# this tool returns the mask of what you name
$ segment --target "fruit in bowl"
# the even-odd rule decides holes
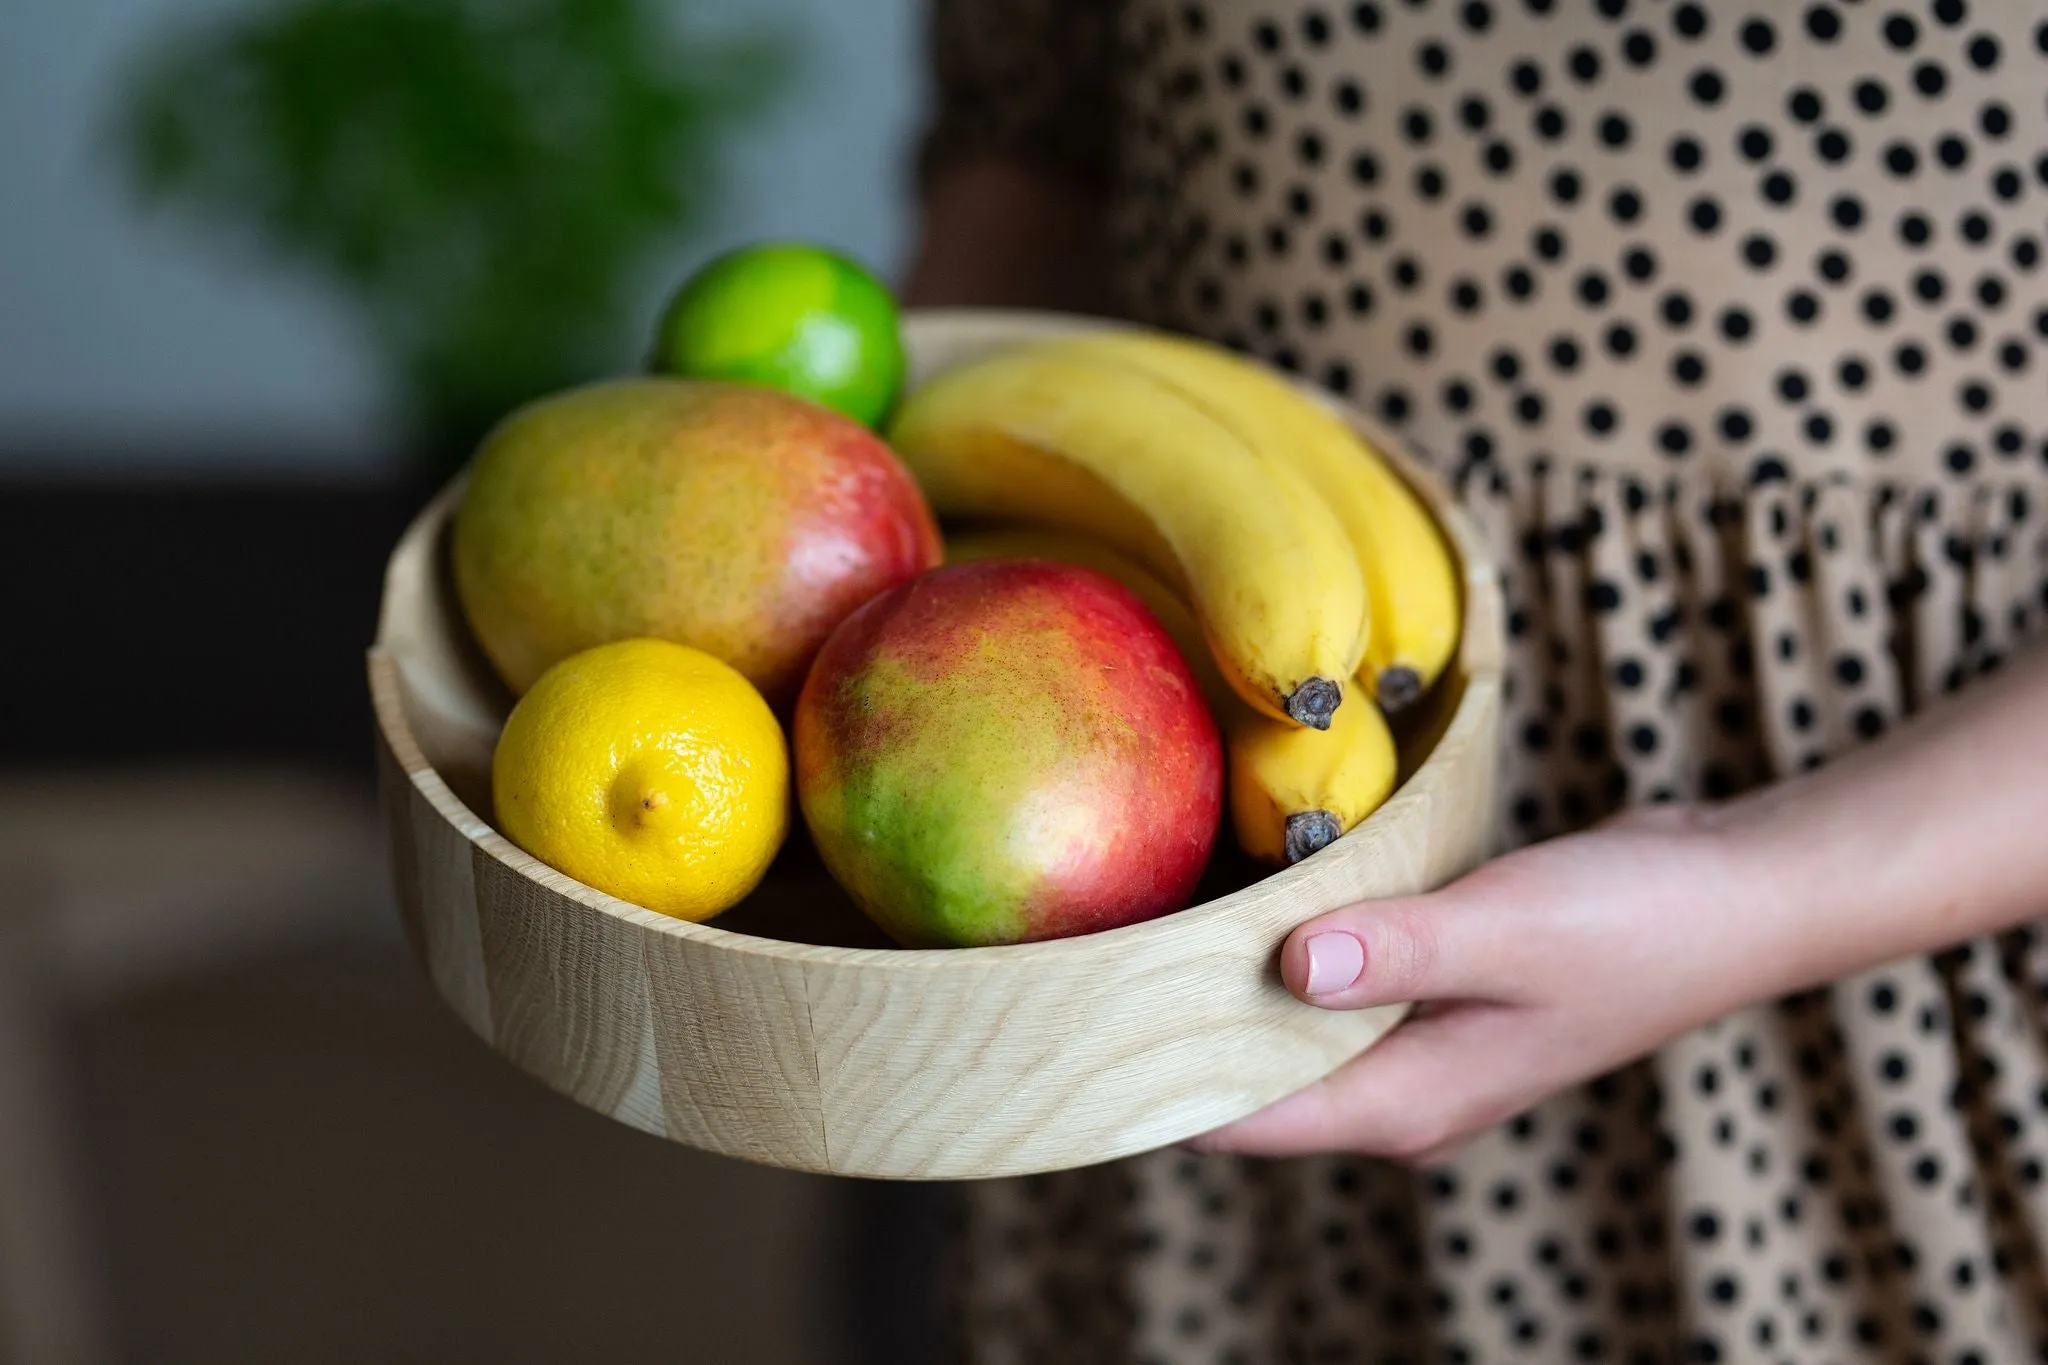
[[[1272,449],[1254,445],[1193,396],[1134,365],[1097,359],[1068,342],[1012,348],[938,375],[909,394],[889,427],[889,438],[938,507],[956,517],[1054,524],[1102,538],[1186,592],[1223,675],[1250,705],[1284,722],[1326,729],[1364,655],[1369,625],[1362,569],[1338,519],[1308,480]]]
[[[1217,730],[1190,669],[1164,629],[1129,590],[1097,572],[1047,560],[949,566],[874,599],[843,622],[821,651],[796,709],[794,749],[801,809],[825,864],[858,905],[893,938],[908,946],[977,946],[1062,937],[1152,918],[1184,906],[1208,862],[1223,802],[1223,764]]]
[[[757,886],[783,841],[788,819],[788,762],[782,729],[757,691],[738,672],[703,652],[656,639],[630,639],[585,650],[549,667],[513,708],[496,747],[491,778],[496,818],[510,839],[557,869],[636,904],[685,920],[705,920],[737,903]]]
[[[754,382],[804,397],[871,426],[885,416],[896,399],[906,366],[896,305],[887,288],[863,267],[838,253],[805,243],[760,243],[726,253],[697,271],[674,293],[658,327],[652,366],[657,372]]]
[[[907,397],[888,433],[941,515],[1051,525],[1100,539],[1177,588],[1197,617],[1224,677],[1250,706],[1284,722],[1325,730],[1346,696],[1356,694],[1394,714],[1415,704],[1445,670],[1460,636],[1459,590],[1450,550],[1421,499],[1343,421],[1273,373],[1208,343],[1141,330],[1088,328],[1056,338],[1005,347],[942,372]]]
[[[677,290],[660,324],[649,375],[591,385],[536,402],[506,419],[478,452],[452,528],[453,581],[474,637],[515,693],[582,651],[643,636],[697,649],[737,670],[794,729],[798,796],[826,867],[872,919],[902,944],[965,946],[1038,940],[1145,919],[1183,906],[1204,868],[1224,791],[1238,846],[1258,862],[1281,867],[1313,855],[1365,820],[1394,790],[1398,765],[1388,718],[1413,705],[1447,667],[1460,630],[1458,586],[1450,552],[1420,500],[1337,416],[1274,374],[1209,344],[1134,329],[1070,328],[981,350],[926,375],[898,400],[904,353],[888,291],[852,262],[813,246],[771,243],[722,255]],[[933,507],[959,530],[1022,544],[1013,564],[933,574],[941,553]],[[601,889],[644,902],[616,859],[592,861]],[[671,913],[713,914],[733,899],[716,891]],[[1112,630],[1105,588],[1137,615]]]
[[[778,707],[793,699],[813,655],[836,623],[868,598],[936,564],[938,532],[917,486],[882,441],[858,423],[806,401],[760,386],[667,377],[606,381],[537,401],[509,417],[485,441],[474,460],[453,528],[453,574],[464,614],[485,653],[515,693],[529,687],[548,666],[581,650],[623,638],[656,637],[702,650],[732,665]]]

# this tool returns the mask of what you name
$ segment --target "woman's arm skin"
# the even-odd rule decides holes
[[[935,176],[925,193],[921,241],[903,294],[910,306],[972,306],[1101,311],[1105,296],[1101,276],[1100,215],[1092,196],[1072,184],[1015,162],[987,159],[959,164]]]
[[[2048,649],[2035,649],[1969,692],[1830,766],[1717,806],[1643,808],[1583,833],[1524,848],[1430,895],[1358,904],[1309,921],[1285,940],[1280,961],[1288,988],[1312,1004],[1342,1010],[1413,999],[1426,1007],[1379,1045],[1319,1083],[1193,1144],[1204,1149],[1275,1155],[1346,1150],[1424,1162],[1558,1090],[1611,1069],[1698,1025],[1746,1006],[2048,915]]]

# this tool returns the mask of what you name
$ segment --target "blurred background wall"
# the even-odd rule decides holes
[[[894,274],[909,242],[906,155],[923,107],[920,5],[908,0],[7,0],[0,7],[0,622],[0,1257],[0,1362],[470,1361],[916,1362],[928,1355],[931,1204],[885,1190],[749,1168],[649,1139],[557,1100],[489,1054],[431,996],[397,937],[373,795],[362,671],[384,553],[462,447],[428,422],[391,344],[395,329],[347,279],[197,194],[150,196],[136,104],[150,70],[170,64],[173,103],[203,101],[234,42],[291,32],[307,16],[519,14],[670,25],[686,57],[734,37],[776,49],[746,110],[705,124],[704,172],[672,226],[643,221],[618,316],[562,365],[631,365],[669,286],[719,248],[768,235],[821,239]],[[314,44],[271,118],[288,120],[323,71],[354,69]],[[218,131],[162,154],[156,167],[206,165]],[[410,51],[387,64],[390,81],[436,90]],[[351,103],[388,74],[382,61],[329,97]]]
[[[144,211],[126,188],[116,158],[123,78],[157,45],[185,30],[267,7],[259,0],[8,0],[0,24],[0,470],[203,472],[243,470],[355,475],[388,472],[400,437],[376,357],[334,292],[302,271]],[[674,0],[662,7],[691,32],[769,31],[789,37],[797,69],[759,117],[734,127],[721,143],[725,192],[706,222],[668,243],[645,280],[636,332],[621,339],[622,358],[655,318],[663,290],[722,245],[782,234],[822,240],[892,273],[907,247],[910,209],[904,191],[904,153],[923,104],[920,9],[915,0]]]

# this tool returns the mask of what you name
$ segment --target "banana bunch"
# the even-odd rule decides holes
[[[1391,715],[1411,705],[1437,681],[1456,651],[1461,625],[1458,575],[1448,549],[1422,500],[1344,422],[1275,374],[1210,344],[1158,333],[1107,330],[1063,340],[1062,350],[1135,366],[1200,396],[1200,402],[1251,444],[1274,453],[1321,493],[1343,527],[1368,589],[1372,630],[1365,656],[1365,674],[1381,707]]]
[[[941,374],[905,399],[888,436],[940,516],[1054,525],[1091,534],[1139,561],[1188,598],[1225,677],[1247,702],[1281,720],[1326,729],[1368,645],[1367,596],[1360,564],[1337,517],[1289,459],[1254,444],[1172,382],[1136,365],[1073,352],[1057,343],[1018,347]]]
[[[1230,805],[1240,844],[1274,864],[1296,862],[1348,831],[1385,800],[1395,782],[1395,748],[1384,717],[1414,704],[1454,657],[1461,625],[1458,576],[1450,553],[1421,499],[1344,422],[1281,378],[1218,347],[1157,333],[1101,330],[1006,349],[940,374],[906,398],[887,435],[941,517],[1032,526],[951,539],[951,558],[1042,557],[1081,563],[1124,581],[1175,635],[1216,711],[1230,750]],[[1342,705],[1363,686],[1366,700]]]

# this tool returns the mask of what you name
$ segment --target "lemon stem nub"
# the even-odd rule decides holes
[[[1322,678],[1310,678],[1285,699],[1286,713],[1299,724],[1319,730],[1328,730],[1332,716],[1342,699],[1341,689],[1338,684]]]
[[[1342,833],[1336,816],[1324,810],[1313,810],[1287,816],[1284,829],[1284,854],[1289,865],[1296,863],[1334,842]]]
[[[1413,704],[1420,696],[1422,689],[1420,677],[1414,669],[1402,664],[1387,669],[1379,675],[1376,688],[1378,701],[1383,711],[1389,714],[1398,712]]]
[[[662,814],[670,799],[668,793],[648,783],[646,774],[638,772],[621,772],[613,783],[610,798],[613,827],[622,830],[645,829]]]

